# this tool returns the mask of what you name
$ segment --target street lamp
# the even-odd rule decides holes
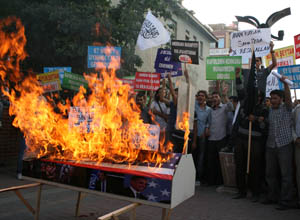
[[[282,18],[291,14],[291,12],[290,8],[287,8],[280,11],[278,11],[270,15],[266,21],[266,23],[264,23],[260,24],[260,23],[255,17],[251,16],[235,16],[239,23],[240,22],[244,22],[252,25],[256,27],[257,28],[269,28],[275,23]],[[284,32],[285,31],[281,30],[279,31],[278,32],[278,36],[275,36],[271,34],[272,39],[283,40]]]

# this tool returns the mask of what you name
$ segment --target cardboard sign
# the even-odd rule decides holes
[[[75,91],[79,91],[80,86],[82,86],[86,88],[87,90],[88,86],[88,83],[82,75],[72,73],[68,72],[66,72],[65,71],[64,76],[62,87],[68,89]]]
[[[175,62],[187,63],[192,64],[199,64],[199,42],[197,41],[188,41],[176,40],[172,40],[171,44],[172,60]]]
[[[294,35],[295,49],[296,59],[300,58],[300,34],[299,34],[295,36]]]
[[[277,67],[284,66],[295,65],[295,59],[294,46],[290,46],[286,47],[274,50],[276,59],[277,59]],[[271,63],[272,65],[272,57],[270,53],[265,57],[266,65],[267,68]]]
[[[266,97],[270,97],[270,92],[273,90],[279,89],[279,81],[277,77],[272,74],[269,74],[268,78],[267,76],[266,89]]]
[[[278,67],[278,73],[285,76],[290,80],[293,82],[293,86],[289,87],[292,89],[300,89],[300,65],[294,65],[290,66],[286,66]],[[280,89],[283,89],[283,85],[280,81],[279,84]]]
[[[150,91],[156,91],[160,86],[160,75],[159,73],[141,72],[136,72],[135,81],[135,89],[145,90]]]
[[[38,74],[37,77],[38,81],[40,81],[42,88],[43,86],[44,93],[51,92],[53,92],[61,90],[61,86],[60,82],[59,73],[57,69],[56,71],[52,72],[45,73],[41,74]]]
[[[243,57],[239,56],[232,57],[226,56],[222,57],[207,57],[206,62],[206,79],[209,80],[221,80],[225,79],[227,80],[231,80],[235,79],[235,68],[238,67],[242,68],[242,58]]]
[[[263,28],[259,29],[247,30],[242,31],[232,32],[230,36],[231,40],[231,45],[232,51],[231,56],[242,56],[244,57],[251,58],[252,52],[252,45],[253,45],[256,57],[261,57],[265,56],[269,54],[270,50],[271,33],[270,28]]]
[[[158,49],[156,58],[155,62],[155,66],[156,72],[161,73],[161,78],[165,78],[167,75],[167,73],[171,73],[171,76],[174,77],[178,76],[182,76],[182,72],[181,63],[172,61],[172,54],[171,50],[165,49],[160,49],[162,48]]]
[[[120,67],[121,47],[98,46],[97,46],[88,46],[88,60],[87,58],[88,64],[88,68],[102,68],[115,69],[119,69]]]
[[[65,71],[68,72],[72,72],[72,68],[70,67],[44,67],[44,73],[51,72],[52,72],[56,70],[58,70],[59,74],[60,83],[62,84],[63,82],[64,73]]]

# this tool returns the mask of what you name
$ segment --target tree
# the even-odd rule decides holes
[[[5,5],[8,10],[1,16],[14,15],[20,17],[25,27],[27,42],[26,50],[29,56],[23,64],[24,69],[32,68],[36,72],[42,72],[44,66],[71,66],[73,72],[80,73],[87,72],[87,47],[96,43],[98,45],[109,45],[122,47],[122,67],[118,72],[119,76],[135,74],[136,66],[142,66],[142,60],[138,56],[134,54],[135,50],[136,40],[143,22],[145,13],[150,9],[156,16],[160,16],[166,19],[170,18],[171,14],[169,8],[178,9],[177,0],[120,0],[118,5],[112,5],[110,0],[29,0],[25,1],[19,0],[11,0],[10,3],[1,3],[1,7]]]

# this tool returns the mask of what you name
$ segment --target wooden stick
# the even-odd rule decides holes
[[[163,208],[162,211],[162,220],[169,220],[170,218],[171,213],[171,209],[169,209]]]
[[[112,218],[116,220],[117,218],[118,220],[118,216],[122,214],[136,209],[136,207],[140,205],[139,203],[133,203],[131,204],[119,209],[105,215],[101,217],[98,217],[98,220],[108,220]]]
[[[252,128],[252,121],[249,121],[249,129],[248,144],[248,150],[247,165],[247,175],[249,175],[250,167],[250,160],[251,148],[251,144]]]
[[[18,190],[14,190],[15,193],[24,204],[34,216],[35,213],[35,210],[34,209],[29,203],[22,195]]]
[[[33,187],[38,186],[42,183],[32,183],[34,184],[29,184],[17,186],[7,188],[1,189],[0,188],[0,193],[4,192],[17,190],[20,189],[24,189]]]
[[[42,184],[40,184],[37,195],[36,209],[35,212],[35,220],[38,220],[39,219],[40,205],[41,194],[42,188]]]
[[[77,200],[76,205],[75,216],[78,217],[79,215],[80,203],[82,194],[81,196],[81,193],[83,192],[78,192]]]

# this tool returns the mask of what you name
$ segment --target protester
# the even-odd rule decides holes
[[[24,153],[27,147],[25,138],[22,133],[21,136],[19,147],[19,151],[17,161],[17,179],[22,180],[22,176],[23,162]]]
[[[202,90],[199,90],[196,95],[195,111],[194,126],[193,131],[194,135],[193,136],[192,151],[194,159],[196,170],[196,184],[199,184],[204,182],[205,181],[204,172],[206,170],[205,163],[206,143],[206,139],[209,134],[209,129],[211,122],[211,113],[212,109],[206,105],[206,100],[208,96],[206,91]]]
[[[165,92],[164,88],[159,88],[156,92],[154,97],[154,101],[152,102],[150,107],[152,111],[155,116],[155,121],[159,124],[161,131],[162,132],[164,132],[166,130],[167,124],[168,115],[170,111],[171,110],[167,107],[166,103],[170,103],[169,102],[165,97]]]
[[[233,106],[231,102],[228,102],[227,93],[228,88],[226,86],[223,91],[223,97],[226,103],[227,104],[221,104],[221,98],[218,92],[212,92],[213,102],[213,106],[211,115],[212,121],[211,119],[210,131],[208,135],[207,158],[208,163],[207,164],[207,175],[208,173],[207,180],[209,185],[221,185],[223,182],[219,157],[219,153],[221,149],[225,146],[226,142],[226,134],[227,114],[229,111],[233,111]]]
[[[293,156],[293,147],[292,140],[293,142],[292,131],[292,104],[290,90],[288,84],[284,81],[287,77],[282,76],[281,81],[284,85],[284,89],[285,103],[283,103],[283,95],[281,90],[273,90],[270,94],[272,107],[271,107],[268,119],[269,123],[269,129],[266,147],[266,178],[268,185],[268,194],[267,199],[263,202],[264,204],[279,203],[277,210],[284,210],[297,207],[297,204],[295,198],[295,188],[293,178],[294,171]],[[280,175],[280,182],[278,179],[278,172]]]
[[[240,78],[240,70],[238,67],[236,70],[236,85],[238,96],[241,102],[241,108],[240,108],[237,120],[237,131],[235,147],[236,178],[238,193],[234,198],[235,199],[245,198],[247,195],[247,184],[252,192],[252,201],[257,202],[262,191],[262,183],[264,179],[264,152],[265,136],[267,127],[266,120],[268,113],[267,109],[263,105],[264,93],[258,91],[258,99],[255,105],[251,114],[247,116],[248,97],[245,96],[245,92],[243,88],[242,82]],[[250,172],[248,178],[246,176],[248,157],[248,148],[250,147]],[[249,124],[250,120],[252,122],[251,137],[251,145],[252,146],[248,146],[249,134]],[[249,182],[245,182],[247,178]]]
[[[151,116],[149,113],[149,109],[146,105],[145,107],[145,94],[141,91],[137,93],[136,98],[136,103],[138,106],[140,110],[140,116],[144,123],[150,124],[152,123]]]
[[[266,97],[265,100],[264,104],[267,109],[269,110],[271,107],[271,101],[270,97]]]
[[[268,76],[271,72],[276,66],[277,65],[277,61],[275,55],[275,51],[273,50],[274,46],[274,44],[271,40],[270,45],[270,51],[272,59],[272,63],[266,68],[261,68],[262,62],[262,58],[260,57],[256,57],[256,64],[257,76],[258,90],[261,92],[265,93],[266,91],[266,81]],[[244,79],[244,88],[248,84],[249,70],[245,69],[244,68],[242,72]]]

